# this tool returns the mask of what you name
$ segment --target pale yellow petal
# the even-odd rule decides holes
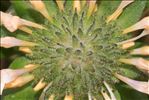
[[[36,0],[30,0],[30,2],[36,11],[37,10],[39,12],[46,18],[47,18],[51,23],[52,19],[49,15],[47,10],[43,1],[39,0],[38,1]],[[49,5],[50,5],[50,4],[49,3]]]
[[[20,19],[20,20],[21,25],[25,26],[23,25],[28,26],[41,29],[46,29],[46,28],[39,24],[23,19]]]
[[[147,72],[149,73],[149,61],[142,58],[134,58],[130,59],[120,59],[120,62],[127,63],[125,64],[130,64],[135,66],[142,71]]]
[[[38,91],[42,89],[46,86],[46,82],[43,82],[44,79],[42,78],[38,83],[33,89],[33,90],[37,92]]]
[[[92,100],[92,96],[90,92],[88,92],[88,100]]]
[[[81,3],[81,7],[83,8],[87,2],[86,0],[82,0],[80,1]]]
[[[48,99],[49,100],[54,100],[55,95],[54,97],[54,95],[50,95]]]
[[[28,28],[24,26],[27,26],[33,27],[41,29],[46,29],[46,28],[39,24],[29,21],[28,21],[24,19],[22,19],[17,16],[13,16],[9,14],[2,12],[0,12],[1,14],[1,21],[2,25],[4,25],[7,29],[8,30],[11,32],[13,32],[17,30],[18,29],[22,30],[23,31],[31,34],[33,32]]]
[[[111,100],[111,99],[107,93],[105,91],[101,90],[101,94],[102,94],[105,100]]]
[[[106,22],[108,23],[109,22],[118,18],[123,11],[124,8],[133,2],[135,1],[133,0],[122,0],[122,1],[119,6],[113,14],[108,17]]]
[[[13,37],[2,37],[1,39],[0,37],[1,42],[0,46],[5,48],[9,48],[17,46],[33,46],[37,45],[37,44],[30,42],[18,39],[17,39]]]
[[[65,100],[73,100],[73,95],[66,95],[64,99]]]
[[[35,66],[34,68],[30,68],[18,69],[15,70],[11,69],[4,69],[0,70],[1,78],[1,84],[0,85],[1,85],[0,89],[1,89],[0,93],[1,95],[3,90],[5,86],[5,84],[6,84],[13,81],[21,75],[25,73],[29,72],[35,69]]]
[[[143,29],[149,30],[149,16],[147,17],[146,17],[141,20],[135,24],[123,30],[123,34],[125,34],[136,30]]]
[[[88,18],[91,16],[94,11],[94,10],[96,6],[96,0],[93,0],[89,1],[89,6],[87,14]]]
[[[58,6],[61,11],[64,11],[64,1],[60,0],[56,0],[56,2]]]
[[[112,88],[110,87],[106,81],[103,82],[109,93],[111,98],[111,100],[116,100],[116,98],[113,92],[112,93]]]
[[[38,66],[39,65],[31,64],[27,64],[29,65],[25,65],[24,68],[33,68]]]
[[[143,47],[135,49],[130,52],[130,54],[135,55],[149,55],[149,46],[143,46]]]
[[[13,32],[17,30],[19,25],[20,18],[16,16],[13,16],[9,14],[2,12],[0,12],[1,18],[1,24],[5,26],[7,29],[8,30],[11,32]]]
[[[81,10],[80,0],[74,0],[73,9],[77,11],[78,15]]]
[[[25,53],[30,53],[28,54],[32,53],[31,49],[27,47],[19,47],[19,51],[21,51]]]
[[[47,91],[52,84],[52,82],[50,82],[43,90],[39,98],[39,100],[44,100],[46,91]]]
[[[122,49],[127,49],[134,46],[135,44],[135,42],[128,42],[123,44],[122,45]]]
[[[32,30],[27,27],[23,26],[20,26],[18,29],[30,34],[32,34]]]
[[[5,86],[6,90],[8,88],[12,88],[21,87],[34,79],[34,76],[32,75],[23,75],[25,76],[21,76],[17,78],[13,81],[9,83],[8,82]]]
[[[148,82],[136,81],[123,76],[119,74],[115,74],[116,77],[130,86],[136,90],[141,92],[144,93],[149,94],[149,80]]]

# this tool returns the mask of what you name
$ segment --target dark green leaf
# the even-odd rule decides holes
[[[13,89],[5,90],[2,98],[4,100],[35,100],[35,92],[34,92],[32,87],[28,85],[31,85],[29,84],[25,86],[20,88]]]
[[[149,100],[149,98],[147,94],[144,94],[135,90],[132,89],[125,85],[120,84],[122,85],[119,84],[116,86],[121,96],[121,100]]]

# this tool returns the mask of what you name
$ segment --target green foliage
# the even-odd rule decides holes
[[[34,94],[36,94],[33,90],[33,88],[29,85],[31,84],[27,84],[27,85],[20,88],[12,89],[5,91],[4,92],[2,99],[5,100],[37,100],[38,99],[36,95]]]
[[[121,84],[117,84],[116,86],[118,90],[121,95],[121,99],[124,100],[148,100],[148,95],[146,94],[141,93],[135,90],[134,90],[131,88],[127,86],[122,83]]]
[[[26,65],[28,64],[28,59],[24,57],[18,57],[20,58],[16,58],[11,64],[9,68],[16,69],[22,68]]]
[[[127,7],[126,8],[122,14],[119,18],[118,20],[117,18],[117,21],[122,28],[126,28],[136,23],[140,18],[145,7],[146,3],[146,1],[139,0],[141,1],[135,1],[135,2],[131,4]]]

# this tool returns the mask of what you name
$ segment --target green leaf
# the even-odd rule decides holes
[[[147,9],[149,9],[149,1],[147,1],[146,6]]]
[[[43,23],[43,19],[44,19],[42,15],[38,12],[36,11],[32,8],[31,7],[30,3],[22,0],[18,1],[15,0],[10,2],[12,2],[12,5],[15,10],[16,14],[22,18],[35,22],[39,23]]]
[[[39,99],[36,97],[35,99],[36,92],[34,92],[32,86],[31,88],[30,84],[28,84],[25,86],[20,88],[12,89],[5,90],[2,97],[3,100],[34,100],[37,99],[35,100]]]
[[[126,7],[126,9],[124,9],[124,10],[118,19],[116,20],[122,28],[126,28],[136,23],[140,18],[145,7],[146,3],[146,1],[136,1]]]
[[[116,90],[118,89],[114,90],[114,94],[116,98],[116,100],[122,100],[120,94],[118,90]]]
[[[139,77],[141,72],[135,68],[133,67],[135,66],[131,66],[127,65],[123,67],[121,67],[121,69],[124,73],[124,75],[130,78],[135,78]]]
[[[12,0],[11,2],[13,7],[15,10],[16,14],[22,18],[30,20],[34,21],[33,20],[30,16],[28,10],[29,8],[30,10],[30,6],[26,1],[20,0]]]
[[[116,87],[118,90],[121,96],[121,100],[148,100],[148,95],[146,94],[144,94],[135,90],[132,89],[127,86],[122,84],[122,83],[118,84],[117,83]]]
[[[11,63],[9,68],[16,69],[22,68],[26,65],[28,64],[28,59],[24,57],[21,57],[17,58]]]

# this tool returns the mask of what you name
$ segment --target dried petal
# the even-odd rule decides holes
[[[33,46],[37,45],[37,44],[30,42],[25,41],[17,39],[13,37],[3,37],[1,38],[1,42],[0,46],[6,48],[10,48],[16,46]]]
[[[141,92],[144,93],[149,94],[149,81],[147,82],[136,81],[123,76],[119,74],[115,74],[116,77],[130,86],[136,90]]]
[[[36,1],[37,0],[33,1],[35,0],[30,0],[30,2],[35,9],[36,10],[39,12],[46,18],[47,18],[51,23],[52,19],[49,15],[44,3],[42,3],[44,2],[40,0]]]
[[[142,20],[131,26],[127,28],[123,31],[123,35],[124,34],[137,30],[141,29],[145,29],[149,30],[149,16],[142,19]]]
[[[112,91],[111,87],[109,86],[107,82],[103,81],[105,82],[103,82],[109,93],[111,98],[111,100],[116,100],[116,98],[113,92]]]
[[[94,1],[89,1],[89,8],[87,13],[88,19],[90,17],[94,10],[96,6],[96,0],[92,0]]]
[[[63,1],[59,0],[56,0],[56,2],[58,6],[61,11],[64,11],[64,6]]]
[[[46,83],[42,81],[44,80],[43,77],[35,87],[34,86],[34,91],[38,91],[42,89],[46,86]]]
[[[108,23],[112,20],[114,20],[118,18],[122,12],[124,8],[133,2],[135,1],[133,0],[127,0],[129,1],[123,0],[119,6],[116,10],[112,15],[108,17],[106,22]]]
[[[74,0],[74,2],[73,9],[77,11],[78,15],[81,10],[80,0]]]
[[[138,48],[131,51],[130,54],[135,55],[149,55],[149,46],[143,46],[145,47]]]
[[[127,64],[131,64],[136,66],[136,67],[142,71],[149,72],[149,61],[146,60],[142,58],[134,58],[130,59],[120,59],[120,61]]]
[[[27,47],[19,47],[19,51],[21,51],[25,53],[32,53],[31,49],[30,49]]]
[[[12,88],[21,87],[34,79],[34,76],[32,75],[23,75],[25,76],[21,76],[16,79],[15,80],[11,82],[6,84],[5,87],[6,88]]]

